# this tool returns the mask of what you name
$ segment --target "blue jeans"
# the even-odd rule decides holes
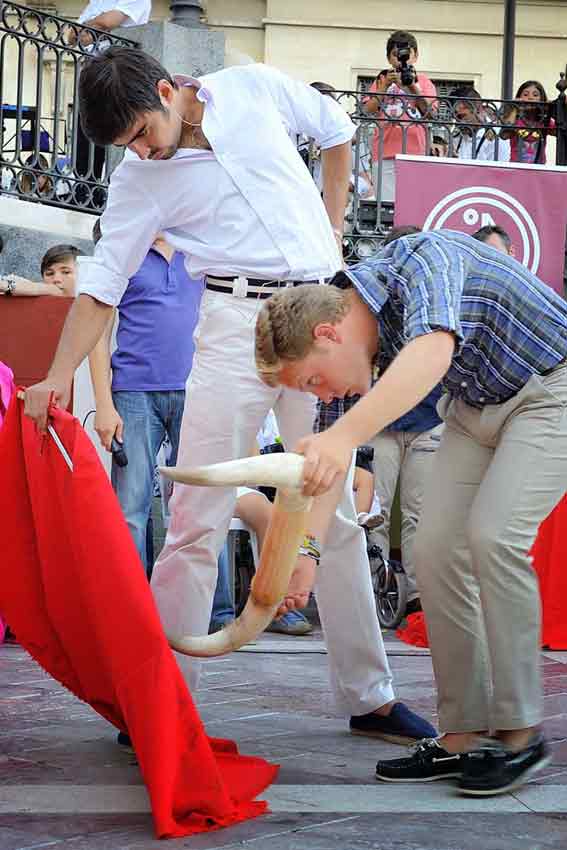
[[[235,611],[229,572],[230,572],[227,546],[225,545],[219,556],[218,563],[218,575],[216,588],[213,600],[213,604],[211,618],[211,624],[223,624],[235,618]]]
[[[229,562],[226,544],[218,558],[218,577],[213,602],[211,618],[211,625],[224,624],[235,618],[235,611],[232,590],[230,586]],[[282,622],[289,625],[298,621],[306,621],[307,618],[299,611],[292,611],[280,617]]]
[[[185,390],[169,391],[113,391],[113,402],[124,424],[123,442],[128,461],[126,467],[120,467],[112,460],[111,480],[146,572],[152,565],[148,563],[146,544],[146,531],[151,511],[154,475],[157,453],[167,435],[172,448],[169,464],[176,464],[180,429],[185,399]]]

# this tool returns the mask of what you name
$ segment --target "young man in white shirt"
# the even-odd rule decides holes
[[[278,288],[327,279],[343,264],[340,254],[354,126],[342,109],[331,99],[265,65],[233,67],[201,78],[172,77],[160,64],[139,50],[113,47],[87,62],[80,78],[80,109],[85,132],[96,145],[117,144],[128,148],[124,161],[114,172],[102,224],[103,236],[93,255],[80,264],[79,296],[66,324],[48,378],[26,392],[26,411],[44,430],[50,393],[57,404],[66,404],[75,367],[93,347],[157,233],[162,230],[173,247],[185,253],[190,276],[205,275],[205,287],[195,338],[196,348],[181,431],[178,464],[193,465],[225,461],[247,454],[267,413],[274,408],[285,444],[292,446],[313,429],[314,397],[283,388],[271,389],[261,382],[254,369],[254,324],[260,307]],[[319,576],[319,607],[325,626],[332,680],[338,703],[347,714],[380,717],[378,733],[404,742],[435,733],[431,726],[395,700],[374,603],[362,534],[355,563],[345,564],[339,553]],[[165,629],[174,633],[206,634],[216,580],[218,558],[235,505],[235,489],[176,487],[170,505],[171,517],[166,544],[154,568],[152,585]],[[322,149],[324,182],[322,199],[290,137],[306,134]],[[191,689],[197,686],[199,665],[185,656],[178,659]]]

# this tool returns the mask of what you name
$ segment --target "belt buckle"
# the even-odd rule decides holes
[[[239,298],[243,298],[247,297],[248,291],[248,278],[241,276],[239,276],[234,279],[233,286],[233,295]]]

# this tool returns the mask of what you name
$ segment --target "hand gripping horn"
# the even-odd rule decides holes
[[[304,457],[293,453],[276,453],[194,468],[160,467],[160,473],[176,482],[201,486],[225,486],[254,485],[275,486],[277,490],[271,520],[261,553],[260,562],[251,585],[249,597],[240,616],[223,630],[207,636],[167,636],[171,647],[181,653],[198,657],[219,656],[235,650],[254,639],[268,626],[286,593],[305,532],[312,499],[301,493]]]

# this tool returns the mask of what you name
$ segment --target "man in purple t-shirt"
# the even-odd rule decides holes
[[[191,369],[194,351],[193,332],[197,321],[204,280],[188,277],[183,256],[158,235],[137,273],[133,275],[118,307],[117,348],[110,357],[110,341],[115,315],[89,358],[96,403],[95,429],[104,447],[111,452],[113,439],[122,444],[128,463],[122,467],[119,455],[113,453],[111,479],[143,564],[149,574],[152,566],[148,561],[146,549],[146,531],[152,503],[154,473],[157,454],[166,436],[171,444],[170,463],[176,462],[185,396],[185,385]],[[92,235],[96,243],[100,237],[100,228],[96,225]]]

